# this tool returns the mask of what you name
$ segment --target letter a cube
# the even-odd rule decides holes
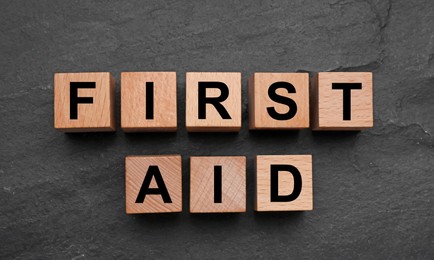
[[[165,155],[163,156],[127,156],[125,160],[126,190],[126,210],[127,214],[151,213],[182,212],[182,178],[181,155]]]

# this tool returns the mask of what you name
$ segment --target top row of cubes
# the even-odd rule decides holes
[[[373,127],[373,85],[371,72],[320,72],[312,78],[311,91],[309,91],[309,73],[254,73],[249,80],[249,113],[250,129],[276,130],[309,128],[311,120],[313,130],[358,130]],[[56,129],[66,132],[82,132],[115,131],[115,80],[111,73],[105,72],[96,73],[56,73],[54,80],[54,124]],[[235,132],[240,130],[242,122],[242,94],[241,73],[233,72],[186,72],[186,129],[192,132]],[[121,128],[126,132],[140,132],[177,131],[177,85],[175,72],[122,72],[121,77]]]

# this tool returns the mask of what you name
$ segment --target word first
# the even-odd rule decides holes
[[[249,122],[251,130],[276,130],[309,128],[312,124],[313,130],[358,130],[373,127],[373,83],[371,72],[319,72],[311,80],[308,73],[255,73],[250,77],[248,85],[249,111]],[[109,72],[98,72],[96,73],[56,73],[54,77],[54,123],[56,129],[67,132],[115,131],[115,96],[116,90],[114,77]],[[176,131],[178,118],[177,107],[177,76],[175,72],[123,72],[120,79],[121,127],[125,132],[141,132]],[[232,132],[240,130],[242,123],[242,87],[241,72],[186,72],[186,84],[185,117],[187,130],[191,132]]]

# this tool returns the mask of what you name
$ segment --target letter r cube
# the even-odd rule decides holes
[[[186,127],[189,132],[238,132],[241,127],[241,73],[237,72],[187,72],[186,77]]]

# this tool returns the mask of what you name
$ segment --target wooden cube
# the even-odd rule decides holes
[[[218,156],[214,157],[190,157],[190,212],[195,213],[217,213],[242,212],[246,212],[246,157],[242,156]]]
[[[126,214],[152,213],[182,212],[182,176],[181,155],[165,155],[163,156],[127,156],[125,160],[126,190]]]
[[[66,132],[92,132],[115,131],[115,118],[114,114],[115,100],[115,79],[109,72],[98,72],[94,73],[56,73],[54,76],[54,128]]]
[[[176,72],[123,72],[121,75],[121,127],[126,132],[170,131],[176,131],[177,127],[177,105]]]
[[[271,129],[276,130],[309,128],[309,77],[308,73],[254,73],[249,80],[249,113],[250,129]]]
[[[312,86],[313,108],[312,112],[313,130],[360,130],[373,127],[373,77],[371,72],[319,72],[313,79]]]
[[[312,155],[262,155],[256,157],[256,184],[255,211],[304,211],[313,210],[312,168]]]
[[[186,127],[189,132],[215,132],[219,131],[224,132],[236,132],[240,130],[241,126],[241,73],[217,72],[187,72],[186,77]]]

